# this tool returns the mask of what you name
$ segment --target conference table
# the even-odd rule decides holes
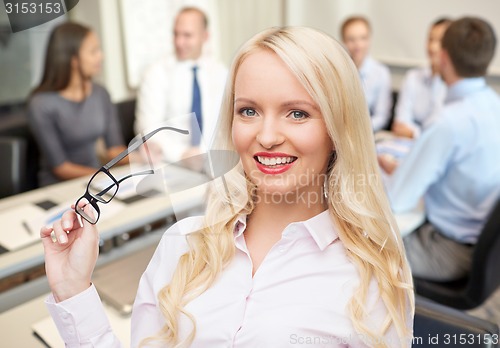
[[[2,230],[0,237],[0,281],[12,281],[14,285],[9,289],[0,292],[0,326],[3,332],[1,345],[7,347],[47,347],[35,334],[32,327],[37,324],[50,336],[57,335],[54,325],[47,319],[48,314],[43,301],[49,290],[44,274],[26,278],[16,285],[16,279],[34,269],[43,273],[43,249],[38,235],[40,231],[27,231],[35,227],[26,223],[31,216],[24,216],[23,212],[29,213],[33,205],[42,206],[49,202],[52,207],[46,211],[59,214],[58,209],[62,211],[84,193],[89,178],[81,178],[49,186],[0,200],[0,223],[3,218],[10,228]],[[160,190],[153,194],[149,191],[145,194],[113,199],[101,213],[102,216],[97,224],[101,240],[101,251],[96,269],[105,265],[130,256],[145,248],[156,245],[164,232],[173,222],[185,216],[201,211],[208,179],[206,175],[176,166],[170,166],[166,180],[170,187],[176,186],[176,194]],[[423,211],[420,205],[411,212],[396,215],[396,220],[402,234],[407,234],[423,222]],[[105,303],[105,309],[113,320],[112,324],[120,337],[126,342],[129,334],[129,316],[118,313],[116,309]],[[27,234],[32,240],[24,245],[14,245],[10,251],[1,243],[12,244],[9,236]],[[51,345],[54,348],[60,346],[59,342]]]

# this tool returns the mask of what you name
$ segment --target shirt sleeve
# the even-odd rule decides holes
[[[104,96],[103,97],[106,110],[106,114],[108,117],[106,132],[104,138],[106,145],[109,148],[116,146],[124,145],[120,122],[118,117],[117,112],[116,106],[112,103],[108,92],[102,87]]]
[[[79,294],[64,301],[56,303],[52,294],[48,296],[45,302],[49,312],[55,323],[60,335],[67,347],[117,348],[122,346],[117,338],[112,331],[111,327],[95,287],[92,284],[88,289]]]
[[[395,119],[413,130],[414,136],[420,134],[420,128],[414,121],[413,111],[414,107],[414,102],[416,101],[415,78],[414,71],[409,71],[406,75],[398,96],[398,99],[395,111]]]
[[[58,130],[56,119],[48,104],[49,101],[43,95],[36,95],[29,101],[28,108],[28,121],[32,132],[36,140],[42,154],[46,160],[51,169],[60,165],[67,160],[67,156],[64,145],[61,141],[61,137]]]
[[[388,125],[390,117],[390,111],[392,102],[391,81],[390,73],[387,67],[383,66],[380,70],[379,83],[379,88],[375,103],[373,110],[373,114],[371,115],[373,130],[377,131],[382,129]]]
[[[422,196],[427,192],[428,188],[440,178],[445,173],[453,153],[454,147],[454,134],[452,124],[443,118],[430,127],[414,144],[410,152],[403,160],[391,177],[388,178],[387,189],[392,208],[395,213],[405,212],[414,208]]]

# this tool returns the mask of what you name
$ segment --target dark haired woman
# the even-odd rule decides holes
[[[28,114],[29,122],[42,154],[42,160],[39,181],[41,186],[94,173],[96,168],[100,166],[96,145],[97,139],[104,139],[106,150],[106,157],[112,158],[125,148],[116,111],[105,88],[93,82],[92,78],[101,70],[102,54],[99,41],[95,33],[88,28],[76,23],[67,22],[55,28],[50,37],[47,49],[43,77],[39,86],[35,88],[30,97]]]

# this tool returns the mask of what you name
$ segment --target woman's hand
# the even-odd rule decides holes
[[[395,120],[392,126],[392,131],[396,136],[410,138],[410,139],[414,137],[414,130],[403,123]]]
[[[377,157],[379,165],[386,174],[392,175],[395,170],[396,170],[398,166],[398,162],[395,158],[390,155],[378,155]]]
[[[49,285],[57,303],[76,295],[85,290],[90,286],[91,276],[97,260],[99,249],[99,237],[98,232],[95,226],[82,219],[83,225],[81,227],[75,211],[71,210],[64,213],[61,219],[55,222],[52,228],[48,227],[43,227],[40,232],[45,254],[45,267]],[[53,241],[51,234],[58,240]]]

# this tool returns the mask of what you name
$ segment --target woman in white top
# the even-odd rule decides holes
[[[411,342],[413,319],[413,299],[412,282],[402,243],[380,180],[371,127],[357,70],[341,45],[327,35],[311,28],[270,28],[249,40],[237,53],[231,69],[221,110],[216,148],[237,151],[241,159],[240,165],[226,175],[226,186],[214,181],[205,216],[188,218],[177,223],[166,232],[141,280],[132,315],[132,346],[217,347],[281,347],[317,344],[328,347],[409,347]],[[51,228],[42,228],[41,235],[45,249],[47,277],[53,293],[46,303],[67,346],[119,347],[100,305],[99,298],[91,282],[91,275],[97,256],[98,232],[86,221],[80,228],[74,212],[68,212]],[[51,242],[51,231],[57,235],[57,242]]]

